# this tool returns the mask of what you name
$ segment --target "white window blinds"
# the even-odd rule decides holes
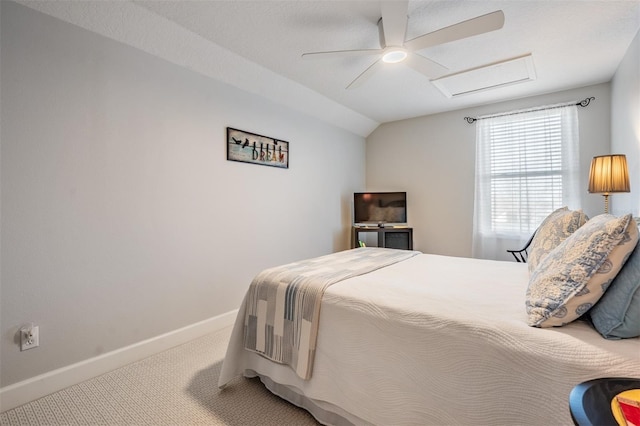
[[[565,106],[482,119],[477,122],[476,179],[473,256],[494,259],[506,258],[506,248],[517,249],[520,243],[527,240],[546,216],[555,209],[575,203],[578,192],[577,184],[578,170],[578,136],[577,106]]]

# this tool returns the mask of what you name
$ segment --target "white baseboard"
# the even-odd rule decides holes
[[[0,412],[6,411],[65,388],[108,372],[123,366],[227,327],[233,325],[239,310],[234,310],[208,319],[123,348],[58,369],[37,376],[5,387],[0,389]]]

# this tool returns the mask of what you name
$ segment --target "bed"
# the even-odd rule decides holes
[[[218,385],[223,388],[239,375],[258,377],[271,392],[307,410],[322,424],[429,425],[456,424],[473,425],[572,424],[567,397],[575,384],[601,377],[638,377],[640,373],[640,340],[636,338],[613,340],[603,338],[588,321],[576,320],[562,327],[540,328],[528,326],[524,302],[530,275],[527,264],[445,256],[414,252],[408,258],[343,279],[327,287],[321,299],[312,374],[307,380],[292,367],[245,348],[247,296],[240,308],[223,365]],[[390,249],[358,248],[333,254],[338,257],[360,250],[386,250]]]

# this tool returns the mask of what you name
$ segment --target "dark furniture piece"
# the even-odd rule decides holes
[[[352,248],[359,247],[360,233],[377,233],[377,243],[378,247],[409,250],[413,250],[413,229],[408,227],[364,227],[354,226],[352,229]]]
[[[535,235],[535,231],[530,238],[525,244],[524,247],[518,250],[507,250],[507,252],[512,254],[517,262],[522,263],[526,263],[528,258],[528,252],[527,250],[531,243]]]
[[[618,394],[626,390],[635,389],[640,389],[640,379],[634,378],[600,378],[581,383],[573,388],[569,396],[569,405],[572,418],[575,425],[580,426],[618,426],[618,422],[614,418],[611,408],[611,401]]]

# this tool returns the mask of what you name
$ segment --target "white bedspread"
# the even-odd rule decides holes
[[[524,301],[528,278],[526,264],[420,254],[410,259],[333,285],[325,293],[322,304],[313,377],[307,381],[300,379],[290,367],[274,363],[243,348],[244,303],[240,310],[220,377],[219,386],[223,386],[238,375],[259,376],[276,393],[308,409],[324,423],[441,425],[445,424],[484,425],[572,425],[568,407],[568,395],[573,386],[583,381],[600,377],[640,377],[640,338],[615,341],[605,340],[587,324],[579,321],[561,328],[543,329],[527,327]]]
[[[258,353],[273,361],[291,366],[302,379],[309,379],[312,374],[316,345],[322,297],[328,287],[340,281],[354,276],[361,275],[417,255],[420,252],[382,248],[365,247],[356,249],[343,251],[267,269],[258,274],[251,283],[245,299],[245,323],[244,334],[245,348]]]

